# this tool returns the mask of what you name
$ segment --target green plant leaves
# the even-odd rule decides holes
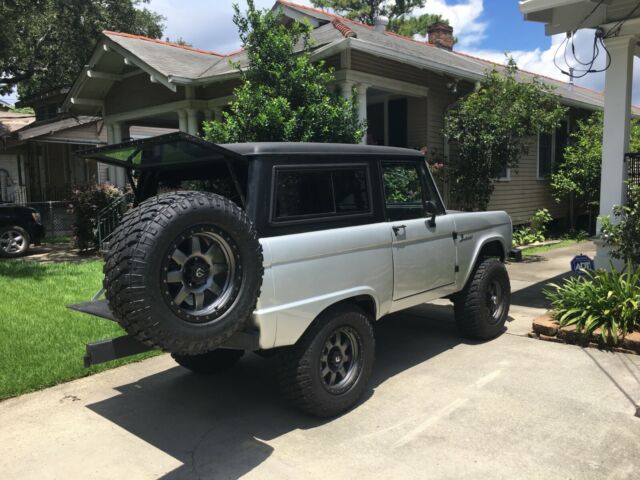
[[[575,325],[578,332],[589,336],[599,328],[602,341],[615,345],[620,338],[633,331],[640,329],[640,269],[629,264],[624,272],[600,270],[595,272],[586,272],[583,277],[572,277],[559,284],[549,284],[543,293],[551,302],[555,316],[561,327]]]

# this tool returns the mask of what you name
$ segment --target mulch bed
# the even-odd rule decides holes
[[[600,331],[596,330],[590,337],[577,332],[574,325],[561,328],[556,320],[555,321],[549,312],[533,320],[532,327],[533,331],[527,335],[532,338],[559,343],[563,343],[608,350],[624,353],[631,353],[640,355],[640,332],[636,331],[631,333],[624,338],[620,338],[617,345],[611,345],[602,341],[600,337]]]

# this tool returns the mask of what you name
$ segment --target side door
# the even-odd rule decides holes
[[[442,202],[424,161],[418,159],[406,161],[382,161],[382,169],[386,214],[389,228],[391,232],[394,272],[393,301],[453,284],[455,280],[456,250],[453,234],[455,225],[452,218],[446,214]]]

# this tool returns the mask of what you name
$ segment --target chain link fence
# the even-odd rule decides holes
[[[28,207],[34,208],[40,213],[42,223],[45,227],[47,237],[62,236],[69,236],[73,234],[73,226],[74,220],[73,216],[68,210],[68,202],[60,201],[50,201],[46,202],[21,202],[18,204]]]

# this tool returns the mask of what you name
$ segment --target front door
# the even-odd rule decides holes
[[[398,300],[452,284],[455,278],[456,251],[453,236],[454,226],[452,218],[445,211],[425,162],[416,160],[412,161],[383,162],[382,168],[387,218],[392,235],[393,243],[394,283],[393,299]]]

